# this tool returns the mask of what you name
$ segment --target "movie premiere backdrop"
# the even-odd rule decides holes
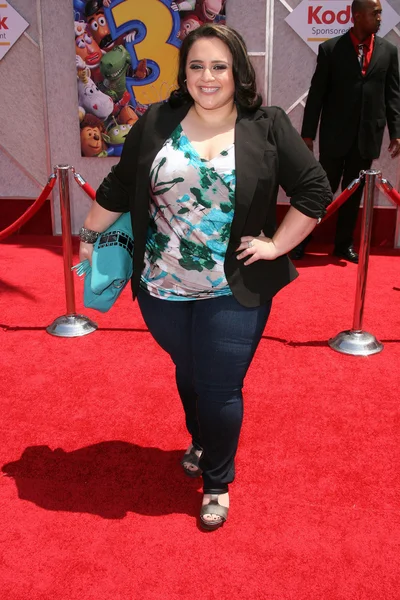
[[[129,131],[152,103],[166,100],[176,85],[178,51],[184,36],[204,23],[225,23],[225,0],[73,0],[76,62],[78,90],[81,155],[87,157],[120,156],[125,138]]]

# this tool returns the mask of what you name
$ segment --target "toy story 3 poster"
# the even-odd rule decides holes
[[[87,157],[121,156],[125,136],[152,103],[166,100],[175,87],[179,48],[184,37],[204,23],[225,23],[225,0],[73,0],[76,62],[78,90],[81,155]]]

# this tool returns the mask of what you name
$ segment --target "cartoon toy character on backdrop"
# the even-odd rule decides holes
[[[107,154],[110,156],[121,156],[124,143],[125,139],[129,132],[132,127],[132,124],[117,124],[115,121],[108,126],[105,138],[107,142],[108,146]]]
[[[99,85],[100,89],[110,96],[115,101],[120,100],[126,90],[126,79],[127,73],[131,65],[131,58],[129,53],[122,45],[118,45],[112,50],[103,56],[100,63],[100,70],[103,80]]]
[[[108,156],[104,139],[105,129],[103,122],[98,118],[93,115],[86,115],[81,124],[80,138],[81,140],[81,150],[82,156],[89,157],[104,157]]]
[[[146,59],[141,60],[133,71],[131,67],[131,58],[129,53],[124,46],[119,45],[102,57],[100,64],[100,71],[104,79],[99,83],[99,87],[103,92],[107,94],[117,103],[126,91],[126,78],[128,75],[139,80],[145,79],[152,71],[148,68]]]
[[[115,46],[115,42],[112,38],[104,13],[103,2],[102,0],[88,0],[85,7],[85,16],[88,27],[95,41],[103,51],[107,52]]]
[[[225,0],[174,0],[171,4],[171,8],[180,12],[192,12],[195,14],[202,24],[207,22],[211,22],[225,24],[226,21],[224,11]]]
[[[88,27],[94,39],[103,51],[107,52],[113,49],[115,45],[118,45],[129,42],[133,42],[138,32],[135,28],[129,33],[114,40],[112,38],[110,30],[104,12],[104,4],[103,0],[87,0],[84,13]]]
[[[176,0],[171,2],[171,8],[172,10],[181,12],[192,11],[194,10],[196,4],[196,0]]]
[[[90,70],[82,58],[77,55],[76,58],[77,73],[78,79],[78,100],[80,109],[82,114],[90,113],[102,120],[106,119],[114,112],[114,103],[111,97],[99,90],[95,83],[90,77]]]
[[[225,24],[226,20],[224,13],[223,15],[224,0],[196,0],[196,6],[194,12],[199,19],[204,23],[212,23]]]
[[[80,56],[90,69],[91,73],[91,78],[96,83],[102,79],[99,66],[103,54],[100,48],[90,34],[87,28],[87,24],[83,22],[75,22],[75,40],[76,48],[75,46],[76,55]]]
[[[188,15],[182,16],[181,21],[180,28],[178,36],[180,40],[183,40],[189,33],[195,29],[199,28],[202,24],[199,18],[194,14],[189,13]]]
[[[109,117],[117,117],[119,123],[129,123],[133,124],[137,120],[137,116],[132,107],[128,106],[130,99],[130,94],[126,89],[118,102],[114,103],[111,97],[100,90],[90,77],[90,71],[81,57],[76,56],[78,83],[78,95],[80,122],[81,122],[87,113],[92,114],[107,124]]]
[[[86,3],[85,0],[73,0],[74,17],[74,21],[82,21],[84,20],[85,8]]]
[[[123,107],[120,111],[118,115],[118,123],[123,124],[125,124],[134,125],[139,118],[132,106],[127,106]]]

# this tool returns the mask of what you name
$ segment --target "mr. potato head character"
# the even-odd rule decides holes
[[[90,31],[93,38],[102,50],[107,52],[113,48],[115,44],[112,38],[110,31],[104,12],[103,1],[101,0],[88,0],[85,7],[85,17]]]
[[[104,7],[109,7],[110,3],[105,0],[87,0],[85,7],[85,18],[92,36],[103,52],[108,52],[113,49],[115,45],[123,45],[127,42],[133,42],[138,32],[134,29],[128,33],[113,40],[111,34],[104,11]]]

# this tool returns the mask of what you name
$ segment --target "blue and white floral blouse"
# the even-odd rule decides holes
[[[234,143],[211,160],[201,158],[179,125],[157,155],[153,163],[150,178],[150,225],[146,247],[145,266],[142,274],[141,287],[154,296],[171,300],[182,300],[201,299],[231,294],[223,269],[225,255],[229,240],[234,211],[235,181]]]

